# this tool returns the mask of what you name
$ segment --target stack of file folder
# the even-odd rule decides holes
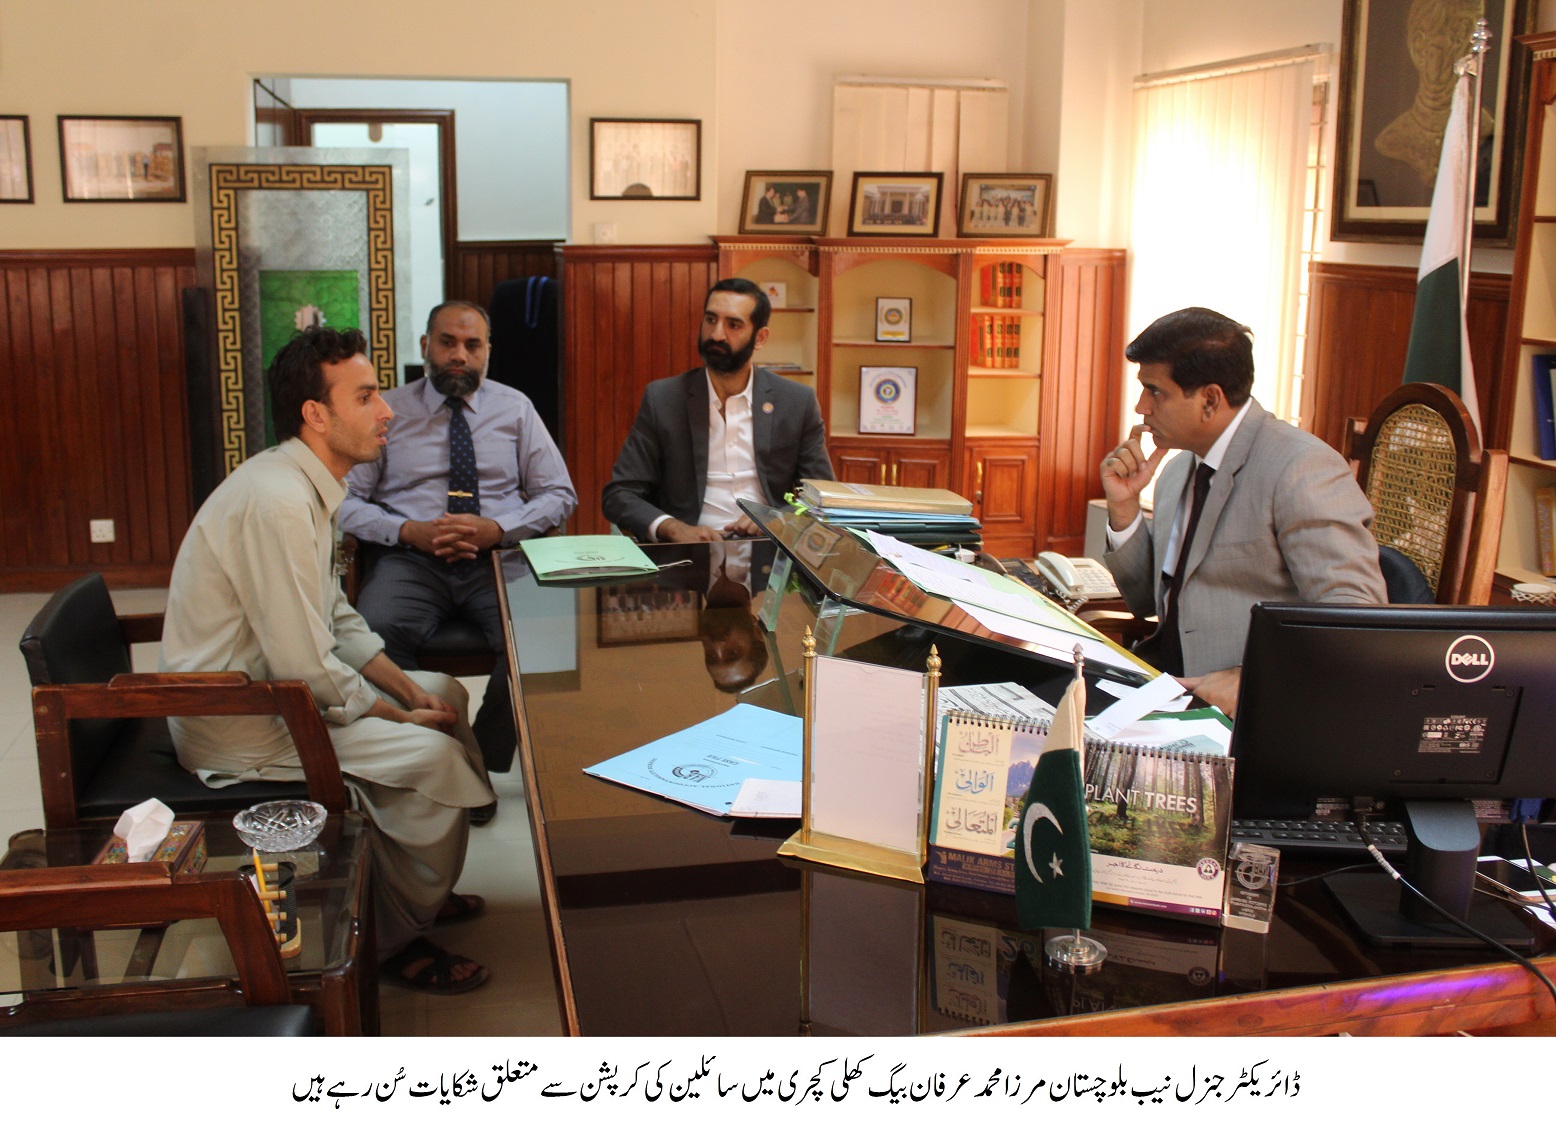
[[[976,548],[981,545],[981,526],[972,513],[972,502],[948,490],[849,483],[825,480],[805,479],[795,497],[814,517],[840,527],[883,532],[908,543],[923,546],[955,546]]]

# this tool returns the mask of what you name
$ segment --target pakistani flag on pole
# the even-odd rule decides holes
[[[1090,849],[1082,768],[1085,704],[1085,683],[1077,676],[1065,692],[1037,762],[1023,803],[1015,848],[1015,886],[1020,927],[1027,930],[1043,928],[1088,928],[1091,921],[1091,886]]]
[[[1465,244],[1467,209],[1473,205],[1470,103],[1475,76],[1465,72],[1457,77],[1422,249],[1417,290],[1403,382],[1429,382],[1444,385],[1458,393],[1479,430],[1480,417],[1461,297],[1461,263],[1467,260],[1469,249]]]

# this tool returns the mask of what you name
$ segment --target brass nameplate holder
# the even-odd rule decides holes
[[[932,646],[923,679],[922,708],[923,739],[918,766],[921,792],[917,799],[915,847],[907,848],[879,843],[819,828],[816,817],[815,771],[816,743],[817,648],[815,635],[807,628],[803,638],[804,708],[802,827],[779,848],[778,853],[820,864],[921,884],[927,859],[933,791],[936,701],[942,661]],[[847,800],[854,803],[870,803],[872,797],[853,793]]]

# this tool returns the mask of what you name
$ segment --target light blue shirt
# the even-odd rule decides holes
[[[503,547],[558,527],[576,507],[577,497],[561,455],[527,396],[505,385],[486,380],[464,401],[478,466],[481,515],[493,519],[503,530]],[[376,462],[356,466],[345,479],[349,493],[340,508],[340,528],[366,541],[390,545],[399,544],[399,530],[405,520],[431,521],[448,511],[449,440],[447,403],[428,378],[386,392],[383,397],[396,415],[389,425],[384,453]]]

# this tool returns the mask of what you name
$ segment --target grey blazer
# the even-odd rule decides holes
[[[1373,512],[1344,459],[1320,439],[1276,419],[1255,401],[1235,434],[1223,462],[1215,474],[1189,557],[1180,598],[1179,617],[1185,676],[1196,676],[1241,665],[1251,608],[1256,602],[1384,603],[1388,599],[1378,563],[1378,547],[1369,529]],[[1161,578],[1168,537],[1194,465],[1194,457],[1186,451],[1172,458],[1161,472],[1155,492],[1155,538],[1144,523],[1129,540],[1104,557],[1131,609],[1138,615],[1159,614],[1164,591]]]
[[[630,536],[646,541],[649,527],[662,513],[694,525],[701,514],[707,473],[709,404],[708,383],[703,367],[648,384],[639,411],[602,493],[602,509],[606,518]],[[833,479],[819,406],[812,389],[758,367],[753,370],[753,438],[757,470],[768,498],[775,505],[804,478]]]

